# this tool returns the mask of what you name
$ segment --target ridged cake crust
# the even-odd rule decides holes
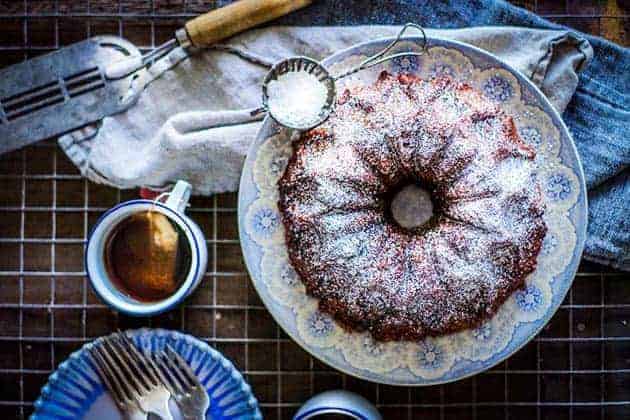
[[[540,192],[533,173],[535,152],[520,139],[511,118],[469,86],[444,77],[427,81],[408,75],[393,76],[383,71],[375,85],[346,90],[338,100],[335,112],[325,124],[306,133],[293,144],[293,154],[279,183],[279,202],[290,258],[309,294],[319,299],[319,308],[332,315],[348,330],[369,331],[377,340],[415,340],[449,333],[476,326],[495,313],[512,292],[523,286],[525,277],[534,270],[546,229]],[[392,193],[408,183],[416,183],[432,192],[434,218],[414,230],[402,229],[391,217],[388,209]]]

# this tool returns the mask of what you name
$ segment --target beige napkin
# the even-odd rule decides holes
[[[136,105],[124,113],[105,118],[100,125],[76,131],[61,138],[59,144],[84,175],[93,181],[123,188],[144,186],[161,189],[179,179],[188,180],[193,186],[195,194],[208,194],[237,190],[244,157],[261,123],[251,119],[248,110],[259,106],[261,99],[261,81],[272,63],[293,55],[304,55],[319,59],[358,43],[384,37],[393,37],[400,30],[400,26],[355,26],[351,27],[272,27],[248,32],[230,40],[228,44],[189,55],[179,48],[148,70],[151,80]],[[571,32],[513,27],[476,27],[453,30],[428,30],[427,35],[466,42],[491,52],[523,73],[539,86],[558,110],[562,112],[576,89],[579,72],[592,55],[591,47],[586,40]]]

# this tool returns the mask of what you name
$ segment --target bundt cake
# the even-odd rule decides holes
[[[546,229],[542,216],[544,209],[539,186],[534,175],[535,151],[521,140],[511,117],[471,87],[448,78],[425,80],[406,74],[395,76],[384,71],[373,85],[346,90],[337,100],[335,111],[324,125],[305,133],[293,143],[293,153],[279,182],[279,203],[290,259],[310,295],[319,298],[319,309],[334,316],[347,330],[368,331],[378,340],[417,340],[427,336],[438,336],[476,326],[493,315],[512,292],[523,286],[525,277],[534,270]],[[402,187],[415,183],[430,192],[434,215],[420,227],[404,228],[393,219],[389,206],[391,199]]]

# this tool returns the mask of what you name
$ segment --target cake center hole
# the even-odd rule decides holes
[[[399,190],[393,197],[390,208],[393,219],[402,227],[406,229],[412,229],[420,226],[427,222],[433,215],[433,205],[430,193],[422,187],[414,184],[410,184]]]

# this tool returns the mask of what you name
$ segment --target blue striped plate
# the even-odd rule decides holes
[[[193,337],[173,331],[158,329],[140,329],[128,332],[135,343],[141,348],[153,351],[164,348],[167,343],[180,354],[191,366],[206,389],[210,398],[210,408],[207,414],[207,419],[262,419],[257,401],[242,376],[229,360],[205,343]],[[110,396],[105,391],[104,387],[87,356],[86,350],[94,344],[88,343],[81,349],[72,354],[50,377],[35,405],[35,410],[31,420],[52,419],[121,419],[120,414]],[[175,418],[179,418],[176,406],[171,399],[171,409]]]

